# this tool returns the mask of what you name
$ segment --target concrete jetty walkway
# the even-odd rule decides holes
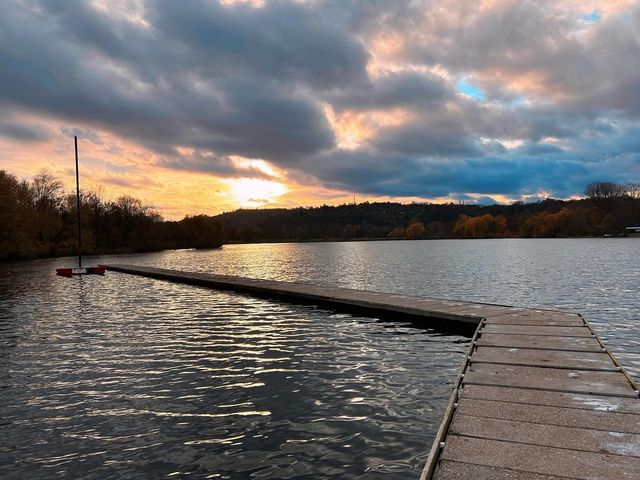
[[[124,265],[109,265],[109,270],[155,278],[333,307],[360,310],[376,315],[405,315],[428,321],[438,321],[452,328],[465,327],[474,332],[470,347],[455,381],[451,397],[420,479],[454,480],[471,479],[481,480],[640,479],[640,403],[638,387],[580,314],[552,310],[534,309],[373,292],[314,285]]]

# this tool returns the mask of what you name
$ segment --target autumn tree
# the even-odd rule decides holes
[[[481,216],[471,217],[463,214],[459,216],[454,228],[454,234],[459,237],[466,238],[492,238],[504,236],[507,226],[507,222],[505,216],[494,216],[490,214],[486,214]]]
[[[32,178],[31,186],[37,232],[35,240],[35,245],[37,249],[41,254],[54,255],[56,246],[62,239],[60,235],[62,224],[60,213],[64,196],[63,185],[61,181],[52,175],[46,170],[42,170]]]
[[[426,238],[426,228],[422,222],[416,222],[409,225],[406,230],[406,238],[411,240],[422,239]]]
[[[14,176],[0,169],[0,259],[23,258],[75,254],[77,245],[77,205],[75,193],[65,192],[60,181],[44,170],[29,181],[20,181]],[[133,197],[123,196],[114,201],[104,200],[100,192],[80,191],[80,212],[83,243],[83,253],[95,253],[145,251],[175,248],[204,247],[216,247],[222,244],[223,236],[222,223],[210,217],[191,219],[184,226],[177,222],[165,222],[154,208]]]
[[[624,227],[623,223],[616,219],[617,216],[615,212],[631,211],[638,212],[638,207],[637,202],[634,204],[628,202],[639,199],[636,195],[640,195],[640,190],[637,184],[629,184],[625,185],[608,182],[595,182],[588,185],[585,189],[585,193],[601,211],[600,212],[601,218],[599,224],[601,233],[613,233],[613,231]]]
[[[393,239],[402,239],[406,238],[406,229],[402,227],[396,227],[387,234],[387,237]]]
[[[34,211],[33,207],[32,190],[26,182],[21,182],[14,176],[0,169],[0,259],[23,256],[24,255],[33,256],[37,254],[33,241],[36,235],[36,227],[32,212]]]

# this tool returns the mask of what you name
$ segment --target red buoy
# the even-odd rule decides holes
[[[91,274],[104,275],[106,270],[105,265],[98,265],[94,267],[78,268],[60,268],[56,269],[56,275],[62,276],[70,278],[75,275],[84,275]]]

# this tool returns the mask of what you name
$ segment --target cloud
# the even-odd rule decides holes
[[[428,65],[442,65],[450,72],[473,76],[489,88],[502,84],[542,101],[555,100],[560,104],[576,102],[584,106],[597,100],[600,107],[626,111],[628,107],[616,101],[618,92],[630,84],[637,85],[638,75],[634,60],[640,57],[640,5],[632,5],[625,11],[610,15],[597,22],[586,32],[575,29],[583,15],[557,10],[561,2],[529,2],[513,1],[497,2],[495,8],[482,8],[482,1],[460,10],[461,2],[444,2],[453,13],[439,16],[437,9],[425,9],[415,13],[426,28],[420,31],[409,33],[404,43],[404,55],[412,62]]]
[[[226,177],[235,177],[269,179],[274,177],[264,170],[252,165],[244,165],[236,161],[229,157],[214,157],[206,152],[200,151],[193,151],[191,152],[182,154],[179,152],[172,156],[162,156],[155,164],[156,166],[168,169],[200,173],[206,173]]]
[[[327,84],[358,73],[364,68],[363,51],[359,44],[303,12],[302,7],[288,6],[261,16],[238,7],[237,19],[225,10],[232,9],[203,2],[181,5],[178,12],[173,10],[170,2],[150,3],[149,17],[157,23],[147,29],[101,17],[100,12],[82,2],[53,4],[45,2],[33,11],[17,3],[2,5],[0,42],[13,48],[0,52],[0,102],[8,106],[27,109],[99,127],[136,140],[158,152],[169,152],[173,146],[207,147],[217,152],[288,159],[333,146],[333,134],[320,107],[303,88],[296,90],[296,80]],[[287,38],[282,18],[284,13],[306,18],[305,25],[317,38],[306,41],[307,48],[324,47],[312,59],[301,55],[303,39]],[[280,29],[283,36],[267,44],[250,36],[264,29]],[[242,56],[249,52],[256,57],[271,58],[256,66]],[[292,72],[287,84],[279,82],[278,75],[283,75]],[[264,70],[277,62],[276,72]]]
[[[233,162],[234,157],[263,160],[313,188],[332,188],[372,195],[461,198],[465,195],[524,197],[543,191],[562,197],[581,192],[586,182],[602,178],[631,181],[639,177],[640,75],[636,64],[640,54],[640,6],[622,2],[526,2],[506,0],[488,2],[444,1],[265,1],[259,7],[243,2],[143,0],[100,4],[77,0],[61,2],[17,1],[0,2],[0,107],[63,126],[62,135],[77,134],[99,145],[111,136],[150,151],[152,160],[139,168],[195,172],[230,178],[270,178],[266,170]],[[0,122],[0,135],[24,142],[47,141],[52,131],[36,122],[14,121],[8,116]],[[341,142],[345,131],[356,140]]]
[[[467,133],[461,123],[446,121],[436,121],[429,123],[421,121],[380,132],[373,144],[379,152],[390,152],[408,155],[441,157],[449,159],[460,156],[473,156],[478,155],[482,152],[475,143],[474,139]]]
[[[356,37],[349,34],[344,23],[334,16],[329,18],[311,4],[292,2],[268,2],[262,9],[242,5],[231,7],[222,6],[214,2],[197,0],[186,3],[166,2],[150,3],[149,16],[157,32],[161,32],[184,48],[187,53],[187,60],[194,60],[207,72],[220,74],[231,73],[242,70],[258,75],[287,82],[299,82],[325,88],[364,78],[368,55],[366,50]],[[200,62],[204,58],[213,58],[213,62]]]
[[[0,136],[14,140],[27,143],[38,142],[43,142],[52,138],[47,128],[39,124],[33,124],[24,122],[9,118],[1,119],[0,117]]]
[[[452,99],[453,93],[451,88],[441,76],[411,71],[404,72],[387,72],[373,79],[369,78],[364,82],[357,82],[330,93],[324,97],[336,110],[356,110],[360,111],[386,109],[400,107],[425,109],[435,107],[440,109],[444,101]]]
[[[314,175],[333,188],[365,194],[373,192],[387,196],[411,196],[427,198],[461,198],[460,194],[480,194],[488,196],[499,194],[513,198],[525,198],[543,191],[562,198],[582,193],[586,184],[603,179],[623,183],[636,181],[640,176],[640,124],[633,128],[615,128],[611,131],[591,131],[588,144],[575,139],[552,143],[528,142],[512,148],[478,145],[485,152],[481,155],[449,155],[445,161],[434,155],[416,155],[409,152],[387,152],[374,148],[357,151],[335,151],[310,160],[305,165],[305,171]]]
[[[157,186],[158,183],[144,176],[131,176],[130,174],[124,175],[112,174],[100,175],[99,180],[101,184],[106,184],[135,189],[146,188],[150,186]]]
[[[62,133],[67,137],[72,138],[76,136],[81,140],[87,140],[91,142],[96,145],[101,145],[104,143],[99,134],[92,130],[87,129],[83,130],[84,129],[75,128],[61,127]]]

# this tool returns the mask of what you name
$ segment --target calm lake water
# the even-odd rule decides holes
[[[72,258],[0,265],[0,424],[0,478],[50,478],[65,475],[72,478],[266,478],[418,478],[469,339],[391,320],[384,321],[109,272],[104,278],[62,279],[51,274],[56,266],[71,265]],[[92,262],[129,263],[412,294],[526,306],[557,307],[583,312],[632,374],[640,375],[640,276],[640,239],[490,240],[237,245],[209,251],[180,251],[96,258]]]

